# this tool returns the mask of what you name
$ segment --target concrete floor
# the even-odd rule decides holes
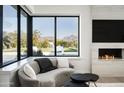
[[[96,83],[97,87],[124,87],[124,77],[100,77],[98,81]],[[91,82],[90,87],[95,87],[93,83],[92,84]]]
[[[101,83],[124,83],[124,77],[100,77],[98,81],[96,82]]]

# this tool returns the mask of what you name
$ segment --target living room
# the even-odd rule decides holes
[[[68,23],[72,25],[76,25],[74,27],[75,31],[73,31],[71,35],[76,33],[77,37],[76,36],[76,41],[78,45],[76,45],[77,47],[77,53],[72,55],[73,54],[68,55],[70,54],[67,55],[55,53],[54,55],[47,55],[46,53],[46,57],[48,56],[55,57],[59,56],[63,58],[63,57],[70,58],[74,57],[74,60],[78,61],[77,64],[73,63],[78,66],[76,68],[76,69],[81,72],[81,71],[86,72],[90,72],[90,66],[89,68],[90,63],[89,54],[88,52],[89,50],[90,48],[91,39],[88,38],[91,36],[86,37],[87,34],[88,36],[88,30],[90,31],[89,27],[83,27],[86,26],[81,23],[88,24],[92,25],[89,23],[90,21],[91,22],[90,17],[90,8],[89,6],[42,6],[38,5],[40,6],[35,6],[36,10],[38,10],[39,7],[39,11],[36,11],[37,12],[33,14],[29,14],[32,16],[36,16],[33,18],[33,22],[35,22],[34,26],[33,27],[34,31],[35,26],[39,21],[36,20],[44,20],[46,23],[51,22],[50,26],[52,30],[50,34],[54,35],[54,30],[56,27],[54,29],[54,24],[55,19],[57,19],[56,21],[59,21],[60,19],[60,23],[58,22],[58,24],[60,24],[62,23],[61,20],[64,19],[66,23],[66,19],[67,19],[67,23],[64,24],[66,24]],[[26,58],[26,59],[19,61],[15,63],[11,64],[7,66],[6,65],[4,61],[5,66],[1,68],[2,72],[5,76],[5,72],[4,71],[10,72],[16,69],[21,66],[23,65],[21,64],[27,63],[23,60],[27,60],[31,58]],[[34,52],[34,56],[38,56],[34,51],[31,53],[32,49],[37,50],[36,47],[32,46],[30,42],[31,42],[32,39],[28,39],[27,46],[28,47],[27,52],[28,50],[27,56],[33,55]],[[6,11],[10,11],[13,10],[9,8],[9,7],[13,8],[10,6],[3,6],[3,14],[6,16],[8,16],[8,12]],[[9,74],[8,73],[4,79],[2,74],[1,84],[3,84],[3,86],[7,85],[8,87],[8,82],[5,83],[4,81],[9,81],[10,81],[8,77]],[[9,59],[13,57],[7,57],[9,56],[5,54],[8,54],[7,49],[6,49],[4,53],[4,54],[3,60],[8,58]],[[27,6],[18,6],[21,10],[25,8]],[[28,28],[30,31],[30,32],[26,32],[29,33],[27,36],[31,34],[31,32],[31,28],[32,27]],[[23,18],[22,17],[23,25],[25,25],[26,24]],[[79,39],[81,38],[85,44],[83,44],[82,42],[78,42],[80,41]],[[84,60],[84,62],[79,62],[80,59],[85,59]],[[85,31],[87,32],[82,33],[82,31],[80,31],[80,29]],[[81,48],[79,47],[87,47],[87,49]],[[59,9],[55,11],[56,8],[61,8]],[[39,23],[44,25],[48,25],[47,24]],[[69,28],[68,27],[69,31],[73,29]],[[50,11],[46,12],[46,10],[49,10],[50,8]],[[81,21],[83,20],[83,22],[79,23],[79,21]],[[31,7],[33,6],[29,6],[29,10]],[[37,29],[39,30],[37,25],[36,31]],[[80,28],[80,25],[82,25],[82,28]],[[58,32],[56,31],[58,34],[59,32],[59,30],[58,28]],[[85,53],[83,53],[87,50],[88,50],[87,52]],[[48,16],[43,16],[41,15],[47,15]],[[71,23],[74,21],[76,23]],[[57,47],[56,48],[55,46],[56,50],[58,50]],[[79,14],[80,16],[80,20],[79,19]],[[21,16],[24,14],[23,12]],[[3,24],[7,25],[5,23],[2,24],[5,25]],[[60,29],[64,26],[60,27]],[[3,27],[5,30],[7,29]],[[46,29],[46,31],[50,31],[48,30]],[[44,52],[43,50],[43,54],[45,54]],[[79,35],[84,34],[81,36]],[[36,40],[34,43],[37,42]],[[40,9],[44,8],[43,9],[43,10]],[[42,13],[39,12],[42,11]],[[83,13],[81,12],[82,10],[83,12]],[[38,17],[38,18],[36,17],[37,15]],[[30,24],[27,25],[30,26]],[[43,35],[45,33],[44,31]],[[60,33],[60,34],[64,34],[62,33]],[[35,34],[34,37],[36,37]],[[31,38],[30,35],[29,38]],[[58,36],[54,37],[57,38],[57,37]],[[82,39],[83,37],[85,39]],[[34,44],[35,45],[39,43]],[[85,66],[83,65],[84,63],[85,65]],[[49,16],[52,15],[54,16]],[[62,29],[65,30],[67,29]],[[62,8],[64,7],[64,9]],[[66,8],[66,12],[65,10]],[[89,11],[87,11],[88,9]],[[13,16],[12,14],[11,16]],[[4,20],[2,21],[4,22]],[[12,23],[11,21],[10,23]],[[44,29],[43,27],[42,29]],[[63,37],[65,37],[64,35]],[[23,38],[25,38],[24,36]],[[25,41],[24,39],[23,41]],[[22,54],[24,54],[23,52]],[[82,52],[83,54],[81,54]],[[42,56],[41,54],[40,56]],[[22,57],[24,57],[23,55]],[[25,11],[26,13],[26,10]],[[4,19],[4,16],[3,17]],[[41,19],[40,17],[41,16]],[[23,27],[24,29],[24,26]],[[34,39],[35,41],[35,38]],[[58,56],[55,56],[56,55]],[[82,57],[83,55],[83,58]],[[4,85],[3,83],[4,82]]]
[[[120,87],[124,86],[124,71],[123,54],[124,46],[123,33],[124,5],[107,5],[109,6],[103,5],[0,5],[0,31],[1,29],[0,38],[0,46],[1,44],[0,51],[0,86],[3,87],[48,87],[74,87],[72,86],[81,87],[96,87],[94,86],[101,87]],[[49,63],[48,60],[58,68],[50,68],[58,71],[54,73],[50,70],[46,72],[42,72],[42,75],[38,75],[42,80],[37,83],[37,77],[33,74],[30,76],[36,79],[36,82],[29,79],[26,84],[26,80],[27,79],[23,78],[23,74],[26,75],[24,68],[30,70],[28,69],[34,70],[35,74],[41,73],[41,72],[38,68],[44,68],[47,64],[41,65],[40,63],[36,64],[33,60],[38,61]],[[74,79],[76,74],[83,76],[88,75],[88,79],[92,74],[96,76],[97,80],[93,82],[89,82],[92,80],[87,80],[85,84],[83,83],[70,83],[70,79]],[[19,82],[22,85],[18,85]],[[41,82],[42,84],[38,83]]]

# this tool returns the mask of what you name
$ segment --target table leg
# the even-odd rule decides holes
[[[88,83],[89,87],[90,85],[90,80]]]
[[[95,86],[96,88],[97,86],[95,82],[93,82]]]

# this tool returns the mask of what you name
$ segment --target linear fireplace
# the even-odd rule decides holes
[[[120,48],[113,48],[115,49],[111,48],[100,48],[98,52],[99,52],[99,56],[98,54],[99,57],[97,58],[102,59],[107,59],[105,60],[112,59],[122,59],[122,49]]]
[[[95,73],[102,77],[122,77],[120,76],[124,77],[124,43],[93,43],[92,46],[92,57],[91,55],[92,63],[92,73]]]

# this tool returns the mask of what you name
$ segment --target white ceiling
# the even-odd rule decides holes
[[[78,12],[77,13],[75,12],[77,11],[81,11],[82,7],[86,5],[22,5],[22,9],[23,8],[31,15],[55,15],[55,14],[59,15],[63,15],[63,14],[67,15],[74,14],[72,15],[78,15]],[[114,11],[123,10],[124,12],[124,5],[91,5],[90,8],[91,6],[91,10],[102,9],[102,8],[107,9]],[[72,11],[75,11],[74,13],[76,14],[71,13],[73,12]]]
[[[27,12],[31,15],[68,15],[72,14],[75,15],[79,15],[79,14],[78,10],[79,12],[81,10],[83,6],[81,5],[25,5],[27,6],[22,6],[26,11],[27,9]],[[73,12],[74,10],[74,14]],[[76,12],[77,11],[77,14]]]

